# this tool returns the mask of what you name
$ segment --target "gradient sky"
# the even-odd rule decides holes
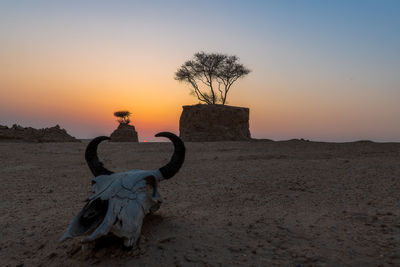
[[[109,135],[117,125],[112,112],[126,108],[133,113],[132,121],[139,133],[140,140],[156,140],[153,136],[156,132],[165,130],[177,132],[182,105],[197,104],[197,99],[189,95],[189,87],[174,80],[174,73],[179,66],[199,51],[224,53],[237,55],[242,63],[253,71],[248,76],[234,84],[227,99],[230,105],[249,107],[252,137],[279,140],[294,138],[329,141],[348,141],[364,139],[379,141],[400,141],[400,1],[391,0],[263,1],[9,1],[0,1],[0,125],[20,124],[24,126],[47,127],[59,124],[71,134],[81,138],[90,138],[97,135]]]

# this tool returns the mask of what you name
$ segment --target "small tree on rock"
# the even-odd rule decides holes
[[[117,121],[121,124],[129,124],[130,122],[129,116],[131,115],[131,112],[127,111],[116,111],[115,113],[114,111],[114,116],[118,118]]]
[[[233,83],[251,72],[251,71],[238,62],[239,58],[235,56],[229,56],[224,54],[199,52],[195,54],[193,59],[185,62],[178,70],[175,74],[175,79],[181,81],[189,83],[192,87],[192,91],[191,93],[197,97],[199,101],[208,104],[220,104],[224,105],[226,102],[227,95]]]

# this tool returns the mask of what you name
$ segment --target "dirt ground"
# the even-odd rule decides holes
[[[0,143],[0,266],[85,266],[89,265],[110,266],[340,266],[400,266],[400,144],[363,142],[347,143],[319,143],[300,140],[277,142],[244,142],[188,143],[186,160],[180,172],[173,179],[161,182],[159,190],[165,200],[159,211],[146,218],[139,249],[126,250],[117,238],[105,238],[95,244],[82,246],[79,237],[59,244],[58,241],[75,215],[79,212],[88,196],[92,177],[84,159],[84,151],[87,143]],[[99,146],[99,155],[108,168],[115,171],[134,169],[156,169],[168,161],[173,149],[170,143],[106,143]]]

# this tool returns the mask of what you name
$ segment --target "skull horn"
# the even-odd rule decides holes
[[[100,136],[95,138],[88,144],[88,145],[86,149],[85,156],[85,158],[89,167],[91,171],[95,177],[102,175],[109,175],[114,173],[104,167],[103,168],[103,163],[99,161],[97,153],[97,148],[99,143],[105,140],[109,140],[110,138],[106,136]]]
[[[167,164],[159,169],[162,175],[165,179],[169,179],[175,175],[178,172],[182,165],[184,161],[185,157],[185,147],[183,142],[179,137],[172,133],[168,132],[161,132],[157,134],[154,136],[159,137],[165,137],[169,139],[174,145],[174,152],[168,164]]]

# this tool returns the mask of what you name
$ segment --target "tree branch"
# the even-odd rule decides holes
[[[235,56],[228,56],[223,54],[213,53],[208,54],[204,52],[200,52],[195,54],[193,59],[185,62],[175,74],[175,78],[176,80],[188,82],[192,85],[194,93],[200,101],[209,104],[221,103],[225,105],[228,92],[235,81],[251,72],[237,61],[240,60]],[[209,87],[210,91],[200,89],[196,81],[201,82],[204,86]],[[218,87],[214,88],[216,82],[218,83]]]

